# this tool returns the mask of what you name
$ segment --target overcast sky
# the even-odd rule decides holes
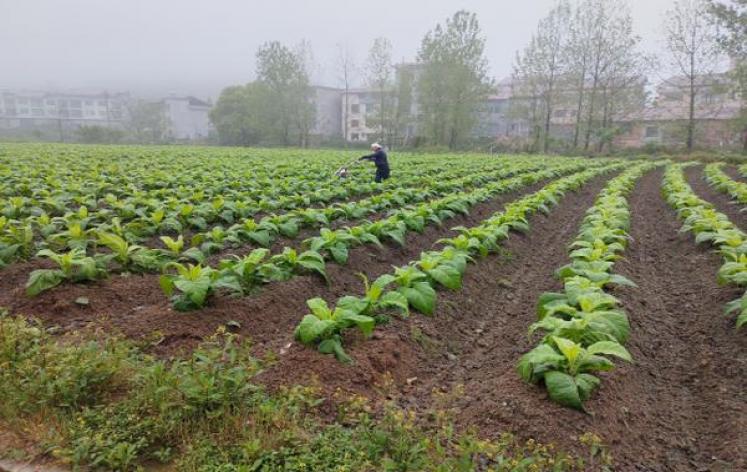
[[[460,8],[476,12],[487,41],[487,55],[493,76],[499,79],[509,75],[515,52],[526,44],[540,18],[548,12],[555,0],[363,0],[38,0],[0,0],[0,87],[50,89],[89,87],[131,91],[135,94],[154,96],[171,92],[215,97],[223,86],[250,81],[253,77],[255,51],[264,41],[275,40],[291,45],[305,39],[310,41],[319,70],[315,73],[314,82],[335,86],[334,61],[337,44],[346,44],[360,63],[364,60],[373,38],[385,36],[393,43],[395,60],[414,60],[422,35]],[[663,12],[672,6],[674,0],[630,0],[636,29],[643,38],[646,50],[654,51],[661,46],[660,29]]]

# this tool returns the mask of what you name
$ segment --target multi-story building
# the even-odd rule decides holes
[[[620,147],[641,147],[649,145],[679,146],[685,142],[686,130],[689,119],[689,103],[690,83],[685,77],[671,77],[657,87],[655,100],[651,106],[645,107],[619,120],[623,132],[615,138],[615,144]],[[733,122],[739,115],[744,104],[732,77],[727,73],[716,73],[697,77],[695,83],[695,101],[694,108],[695,128],[694,139],[696,147],[717,148],[738,146],[743,138],[738,130],[734,129]]]
[[[208,138],[212,129],[209,114],[212,104],[196,98],[192,96],[178,96],[172,95],[162,100],[163,107],[168,129],[167,134],[170,140],[179,141],[203,141]]]
[[[0,90],[0,132],[7,134],[18,132],[29,132],[35,130],[41,133],[59,134],[65,140],[65,134],[85,125],[96,125],[122,129],[127,119],[126,105],[130,98],[129,93],[87,92],[56,92]]]
[[[377,133],[377,129],[370,125],[369,121],[373,121],[372,117],[378,108],[380,94],[372,89],[366,88],[352,88],[342,92],[341,107],[341,111],[342,119],[340,132],[348,142],[364,142],[368,140],[370,135]]]
[[[315,122],[311,134],[318,140],[333,138],[341,139],[343,134],[341,131],[342,109],[341,105],[342,101],[343,91],[336,88],[321,86],[312,86],[314,94],[312,100],[315,106]]]

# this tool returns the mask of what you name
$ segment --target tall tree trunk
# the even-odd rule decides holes
[[[690,87],[689,94],[689,109],[687,133],[687,153],[691,153],[694,145],[694,131],[695,123],[694,119],[695,107],[695,96],[696,92],[695,83],[695,58],[693,52],[690,55],[690,72],[689,83]]]
[[[543,153],[547,154],[549,148],[550,136],[550,129],[553,107],[553,100],[554,78],[554,71],[550,75],[549,80],[546,99],[546,111],[544,127],[544,132]]]
[[[601,129],[605,132],[608,125],[609,116],[608,114],[609,112],[608,89],[605,87],[603,91],[603,114],[601,124]],[[605,143],[604,139],[600,139],[597,148],[597,152],[600,153],[603,151]],[[604,136],[606,139],[606,132]]]
[[[573,147],[575,150],[578,146],[578,143],[580,131],[583,102],[585,89],[585,64],[581,72],[581,76],[579,84],[579,88],[578,99],[576,110],[576,120],[574,132],[573,143]]]
[[[349,95],[349,87],[347,78],[346,74],[345,81],[345,91],[343,103],[344,107],[343,110],[343,120],[344,144],[346,150],[349,146],[348,137],[348,123]]]
[[[585,134],[584,151],[588,151],[590,143],[592,128],[593,118],[598,81],[598,74],[595,72],[592,88],[588,112],[587,117],[587,128]]]

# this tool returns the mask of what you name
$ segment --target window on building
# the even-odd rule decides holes
[[[645,129],[645,137],[648,138],[655,138],[659,137],[659,127],[657,126],[647,126]]]
[[[23,98],[19,98],[17,101],[18,105],[26,105],[28,104],[28,100]]]
[[[74,109],[70,111],[70,116],[74,118],[79,118],[83,116],[82,114],[82,110],[78,109]]]
[[[56,101],[52,99],[48,99],[47,101],[46,99],[46,105],[50,106],[54,106],[56,105]]]
[[[363,141],[365,141],[367,139],[367,135],[365,134],[361,134],[360,136],[360,140]]]
[[[106,107],[106,101],[104,100],[99,100],[97,103],[99,107]]]
[[[358,128],[360,125],[360,121],[358,120],[351,120],[351,127],[354,128]]]
[[[33,107],[38,108],[42,107],[42,100],[40,99],[31,99],[30,101],[30,105]]]
[[[360,113],[360,105],[358,104],[355,104],[351,105],[351,113]]]
[[[351,136],[351,140],[356,141],[359,139],[359,134],[357,133],[352,133]]]
[[[40,108],[35,108],[33,109],[32,110],[32,115],[35,116],[44,116],[44,110]]]
[[[70,107],[75,108],[80,108],[81,106],[81,100],[70,100]]]
[[[29,109],[27,108],[19,108],[18,111],[19,114],[24,115],[25,115],[29,114]]]
[[[85,106],[93,106],[94,104],[95,103],[91,100],[85,100],[84,102]]]

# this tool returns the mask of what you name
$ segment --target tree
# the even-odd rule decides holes
[[[534,122],[536,145],[542,135],[542,152],[548,152],[550,140],[550,127],[556,100],[558,82],[565,71],[564,54],[570,32],[570,24],[571,12],[569,4],[565,1],[561,1],[551,11],[548,16],[540,21],[538,27],[529,44],[522,53],[518,54],[514,68],[514,77],[519,86],[529,87],[533,96],[538,98],[541,111],[541,123]],[[533,118],[539,118],[535,112]]]
[[[371,121],[374,127],[378,130],[377,139],[388,143],[392,133],[391,117],[393,106],[392,75],[392,46],[389,40],[379,36],[374,41],[369,53],[366,65],[366,79],[369,87],[375,90],[378,97],[378,108],[372,113],[367,113],[366,119]]]
[[[314,109],[311,99],[312,93],[309,76],[307,69],[306,45],[302,46],[295,52],[276,41],[263,44],[257,52],[257,80],[265,86],[268,94],[271,106],[267,109],[265,118],[271,125],[272,137],[280,144],[286,145],[296,144],[302,146],[308,145],[309,132],[314,122]]]
[[[708,5],[708,10],[712,20],[718,27],[717,41],[722,51],[731,57],[733,67],[730,74],[736,85],[738,94],[741,100],[740,114],[734,121],[734,126],[742,135],[742,151],[747,153],[747,0],[734,0],[730,2],[717,1],[711,0]]]
[[[695,106],[698,90],[705,78],[713,72],[719,57],[719,52],[716,41],[717,37],[717,31],[713,23],[708,21],[708,6],[705,0],[677,0],[673,9],[668,11],[664,22],[667,50],[672,64],[685,80],[687,95],[688,113],[686,131],[686,144],[687,152],[691,152],[694,146],[695,124]]]
[[[348,146],[349,108],[348,99],[349,95],[349,91],[354,80],[356,69],[355,62],[351,52],[348,47],[337,44],[337,56],[336,67],[338,75],[337,79],[344,92],[343,99],[342,121],[344,142],[346,149]]]
[[[395,111],[393,119],[393,134],[390,139],[390,145],[395,142],[403,146],[408,144],[412,138],[412,132],[414,117],[414,88],[416,84],[414,71],[412,66],[400,64],[397,69],[395,81]]]
[[[129,118],[128,127],[136,141],[140,143],[155,144],[166,142],[169,124],[169,120],[164,112],[163,104],[159,102],[151,102],[139,100],[132,103],[128,106],[128,112]]]
[[[210,118],[218,133],[220,144],[227,145],[249,146],[265,143],[270,143],[267,138],[272,135],[271,123],[264,119],[266,111],[271,108],[271,99],[269,91],[262,82],[252,82],[243,86],[231,86],[224,89],[221,93],[218,100],[210,113]]]
[[[537,30],[527,46],[518,54],[514,65],[511,107],[511,115],[529,123],[531,150],[547,152],[553,139],[552,124],[557,112],[560,125],[568,128],[566,145],[574,149],[581,147],[588,152],[594,140],[600,153],[619,131],[614,121],[619,112],[644,105],[645,93],[643,77],[646,59],[639,49],[640,38],[633,34],[631,14],[626,4],[609,0],[585,0],[572,8],[569,2],[561,0],[549,14],[539,22]]]
[[[443,25],[439,24],[423,38],[418,55],[418,62],[422,67],[416,88],[422,128],[420,131],[430,144],[444,145],[454,149],[464,144],[475,124],[476,115],[480,107],[485,101],[492,87],[492,82],[487,75],[487,62],[484,56],[485,39],[481,34],[479,23],[475,14],[462,10],[457,12]]]

